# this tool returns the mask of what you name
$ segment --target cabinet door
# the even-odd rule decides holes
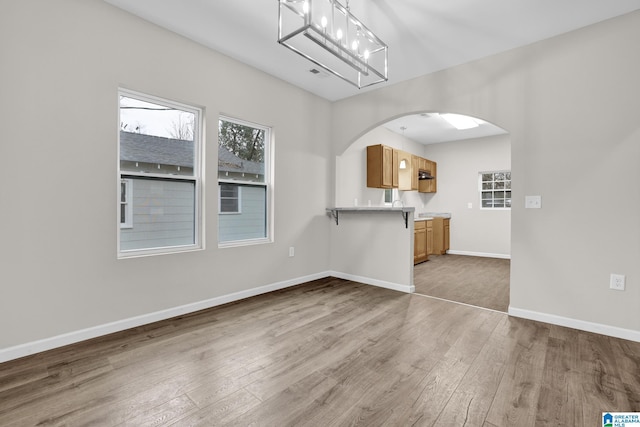
[[[391,147],[383,146],[382,147],[383,154],[382,159],[382,185],[384,188],[388,188],[392,187],[393,183],[393,150]]]
[[[446,218],[443,222],[444,228],[444,251],[446,251],[450,249],[450,220]]]
[[[427,230],[423,228],[421,229],[416,229],[414,232],[414,264],[421,262],[426,260],[427,254]]]
[[[376,188],[390,188],[397,187],[397,169],[394,168],[394,150],[390,147],[382,145],[367,146],[367,187]]]
[[[431,255],[434,253],[433,242],[433,232],[432,221],[427,221],[427,226],[426,231],[427,237],[426,235],[427,243],[427,255]]]
[[[419,168],[419,157],[412,154],[411,159],[411,190],[416,190],[416,192],[419,188],[418,172]]]
[[[392,152],[392,188],[398,188],[399,186],[399,151],[394,149]]]

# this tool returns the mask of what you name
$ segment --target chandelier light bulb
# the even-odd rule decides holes
[[[364,59],[367,60],[368,60],[370,55],[369,50],[365,50],[364,53]]]
[[[336,38],[339,40],[341,40],[343,36],[342,30],[339,28],[336,33]]]
[[[321,21],[321,25],[324,30],[327,26],[327,18],[324,16],[322,16]]]
[[[358,42],[355,40],[353,41],[351,46],[353,51],[357,51],[358,47]]]
[[[304,14],[308,14],[309,10],[309,5],[307,1],[306,0],[303,4],[303,12]]]

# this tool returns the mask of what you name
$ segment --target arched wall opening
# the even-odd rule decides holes
[[[418,111],[410,114],[393,117],[364,132],[336,158],[336,176],[335,195],[336,205],[345,207],[356,206],[366,207],[389,206],[391,201],[399,201],[404,206],[415,208],[414,218],[436,212],[451,215],[450,254],[509,259],[511,255],[511,217],[510,206],[491,209],[482,206],[479,178],[483,172],[511,171],[511,138],[506,130],[477,118],[485,126],[472,129],[457,129],[436,120],[420,120],[425,116],[438,116],[434,111]],[[366,147],[380,144],[437,162],[437,193],[421,193],[417,191],[387,190],[367,187]],[[511,197],[509,183],[508,196]]]

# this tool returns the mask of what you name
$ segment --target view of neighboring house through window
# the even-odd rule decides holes
[[[481,172],[479,175],[479,184],[481,196],[481,208],[486,209],[500,209],[511,208],[511,171],[497,171],[495,172]]]
[[[218,175],[219,203],[219,216],[218,233],[220,246],[257,243],[270,241],[269,196],[270,192],[269,171],[270,128],[234,119],[224,117],[219,120]]]
[[[119,90],[119,162],[118,166],[119,180],[119,220],[118,256],[123,257],[198,249],[202,247],[200,232],[201,178],[199,161],[201,142],[200,130],[201,110],[187,105],[126,90]]]

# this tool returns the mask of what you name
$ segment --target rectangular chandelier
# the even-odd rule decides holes
[[[278,42],[331,73],[359,88],[365,87],[388,80],[387,69],[387,55],[388,47],[359,20],[350,13],[349,6],[345,7],[336,0],[279,0]]]

